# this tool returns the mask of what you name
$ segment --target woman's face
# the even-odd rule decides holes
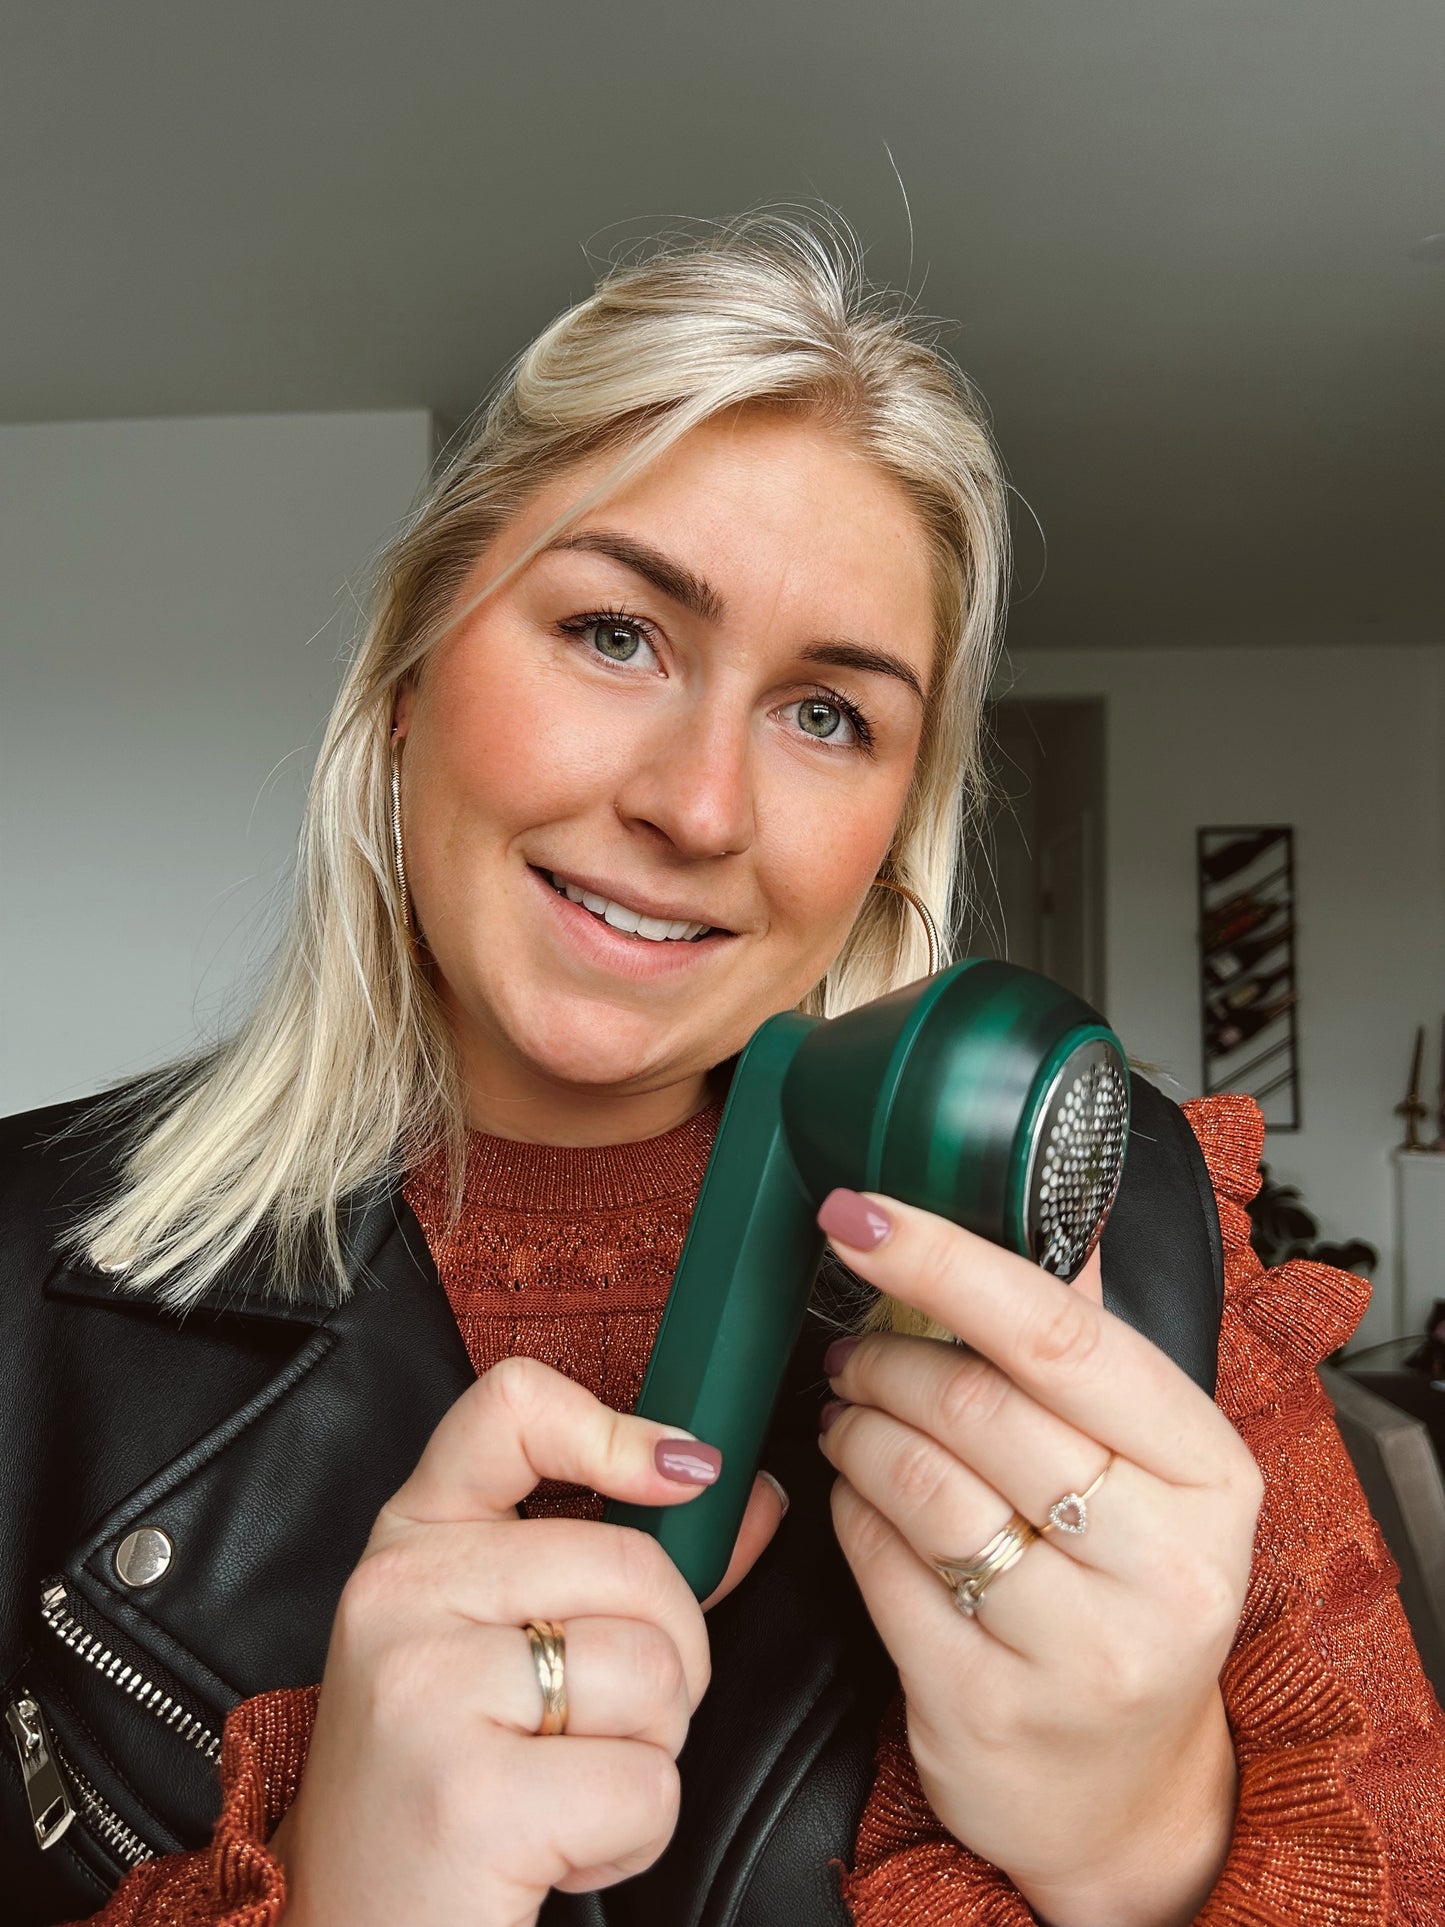
[[[914,767],[934,652],[930,570],[923,529],[901,490],[824,426],[752,411],[705,425],[570,529],[452,629],[399,700],[405,858],[415,917],[462,1054],[473,1127],[548,1143],[626,1141],[670,1128],[706,1101],[708,1069],[737,1052],[764,1018],[797,1004],[837,955],[888,848]],[[480,559],[456,603],[461,609],[603,472],[604,461],[580,465],[533,498]]]

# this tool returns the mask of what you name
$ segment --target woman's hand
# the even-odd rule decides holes
[[[1097,1257],[1074,1288],[944,1219],[884,1197],[834,1192],[818,1217],[844,1261],[868,1282],[933,1317],[965,1344],[887,1334],[837,1342],[826,1362],[837,1401],[824,1408],[821,1449],[842,1474],[832,1492],[836,1532],[905,1689],[910,1747],[933,1810],[959,1841],[1009,1874],[1036,1912],[1057,1927],[1174,1927],[1194,1919],[1222,1870],[1232,1831],[1236,1766],[1217,1681],[1244,1601],[1263,1481],[1251,1455],[1216,1406],[1164,1354],[1101,1306]],[[1064,1494],[1083,1494],[1107,1465],[1080,1534],[1051,1529],[985,1590],[972,1619],[959,1610],[931,1558],[971,1559],[1018,1512],[1039,1528]]]
[[[703,1612],[668,1556],[647,1534],[601,1522],[518,1518],[513,1507],[547,1476],[650,1507],[689,1500],[708,1482],[696,1453],[654,1459],[660,1441],[684,1442],[677,1430],[610,1410],[574,1382],[532,1359],[511,1358],[480,1377],[439,1423],[413,1475],[383,1509],[338,1605],[308,1760],[298,1796],[270,1844],[287,1869],[286,1927],[520,1927],[533,1921],[549,1887],[578,1891],[607,1885],[649,1866],[670,1839],[679,1800],[675,1759],[710,1675]],[[564,1621],[569,1716],[565,1733],[540,1737],[541,1690],[524,1625],[530,1618]],[[771,1536],[782,1510],[774,1489],[759,1481],[719,1597],[743,1575]]]

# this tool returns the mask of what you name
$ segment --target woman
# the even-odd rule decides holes
[[[602,1522],[601,1498],[686,1504],[718,1471],[712,1447],[629,1415],[737,1051],[772,1012],[838,1012],[921,975],[928,952],[909,894],[944,928],[970,809],[1005,549],[1001,475],[968,390],[937,350],[872,300],[836,246],[784,221],[752,221],[616,274],[538,339],[382,569],[375,619],[343,687],[312,785],[292,933],[256,1014],[232,1043],[112,1099],[14,1121],[6,1135],[18,1498],[3,1618],[11,1758],[2,1833],[21,1919],[265,1923],[621,1921],[1100,1922],[1436,1920],[1445,1826],[1443,1730],[1312,1368],[1359,1318],[1363,1286],[1317,1266],[1260,1273],[1243,1222],[1262,1130],[1243,1100],[1193,1107],[1219,1214],[1192,1188],[1201,1160],[1176,1111],[1148,1090],[1110,1245],[1072,1290],[954,1226],[885,1198],[835,1192],[819,1215],[838,1260],[880,1295],[863,1334],[804,1349],[727,1575],[705,1613],[653,1542]],[[1219,1391],[1171,1334],[1214,1291],[1208,1239],[1223,1235]],[[899,1689],[864,1782],[838,1786],[841,1735],[874,1747],[882,1683]],[[1111,1313],[1143,1259],[1137,1330]],[[1201,1254],[1176,1305],[1162,1285],[1186,1250]]]

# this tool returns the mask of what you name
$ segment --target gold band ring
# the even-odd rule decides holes
[[[1021,1513],[1015,1512],[1009,1522],[970,1559],[934,1558],[931,1563],[952,1592],[955,1605],[965,1616],[973,1618],[989,1585],[1018,1562],[1041,1533]]]
[[[1102,1470],[1083,1492],[1068,1491],[1050,1507],[1047,1522],[1039,1529],[1042,1535],[1054,1530],[1076,1536],[1084,1534],[1088,1523],[1088,1502],[1097,1491],[1114,1462],[1116,1454],[1111,1451]]]
[[[565,1680],[565,1636],[562,1622],[547,1620],[533,1620],[526,1623],[525,1630],[530,1644],[542,1697],[543,1711],[538,1733],[542,1737],[566,1732],[568,1712],[568,1698]]]

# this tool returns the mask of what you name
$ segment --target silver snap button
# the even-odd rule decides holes
[[[150,1585],[162,1576],[171,1562],[174,1548],[170,1538],[162,1529],[146,1526],[131,1532],[116,1549],[114,1560],[116,1570],[122,1582],[131,1587],[138,1588]]]

